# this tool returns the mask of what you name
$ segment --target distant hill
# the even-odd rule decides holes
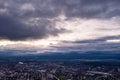
[[[90,60],[94,59],[92,60],[97,59],[115,59],[120,60],[120,52],[118,51],[113,51],[115,52],[109,51],[89,51],[87,52],[76,52],[62,53],[50,53],[52,52],[41,54],[32,54],[18,55],[14,54],[16,53],[8,52],[0,52],[0,56],[1,58],[5,58],[8,57],[6,58],[11,57],[19,58],[34,59],[49,60],[63,60],[78,59],[92,59]]]

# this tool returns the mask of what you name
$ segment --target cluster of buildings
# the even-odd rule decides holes
[[[76,64],[72,63],[68,64],[64,63],[64,61],[56,62],[51,62],[47,61],[45,62],[14,62],[4,63],[0,64],[0,80],[120,80],[120,67],[118,66],[114,67],[116,66],[95,66],[80,64]]]

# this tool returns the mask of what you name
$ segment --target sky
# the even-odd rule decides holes
[[[77,52],[96,51],[120,51],[120,0],[0,0],[0,52],[8,52],[18,54],[36,54],[54,52],[62,52],[60,53],[65,52],[67,53],[73,51]]]

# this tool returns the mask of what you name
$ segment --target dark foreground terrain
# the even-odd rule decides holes
[[[120,80],[120,54],[118,53],[109,53],[109,55],[101,52],[100,51],[98,55],[98,52],[94,52],[90,53],[82,54],[77,53],[63,54],[51,54],[43,55],[45,54],[39,55],[29,55],[9,56],[7,55],[3,57],[4,56],[0,56],[0,80]]]
[[[5,59],[1,59],[0,62],[0,80],[120,80],[120,61],[118,60],[86,60],[82,59],[76,60],[39,60],[26,59],[22,60],[24,59],[19,60],[21,59],[16,60],[12,59],[13,60]]]

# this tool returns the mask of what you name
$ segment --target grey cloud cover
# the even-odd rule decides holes
[[[84,51],[82,52],[91,51],[120,51],[120,43],[118,42],[119,43],[115,42],[117,43],[110,43],[105,41],[109,40],[113,40],[120,39],[120,35],[116,36],[108,36],[102,37],[95,39],[84,40],[70,41],[64,41],[62,42],[66,45],[70,45],[68,46],[61,46],[63,47],[59,46],[61,47],[52,46],[55,48],[59,50],[60,51],[64,51],[69,52],[73,51],[78,52]]]
[[[66,32],[65,31],[65,29],[59,29],[55,28],[54,22],[53,24],[50,20],[42,18],[39,16],[37,16],[37,14],[42,15],[38,13],[41,13],[36,11],[35,12],[33,11],[28,7],[32,6],[31,7],[33,6],[28,4],[30,3],[26,3],[26,5],[22,7],[24,8],[22,11],[21,7],[24,3],[24,1],[22,2],[18,0],[14,1],[15,0],[8,0],[4,1],[0,1],[0,39],[16,40],[20,40],[35,39],[39,39],[48,38],[50,36],[56,36],[60,33]],[[34,19],[30,22],[29,21],[30,19]],[[32,4],[31,2],[30,4]],[[22,3],[19,3],[20,2]],[[37,19],[39,20],[36,20]]]
[[[84,40],[79,41],[79,40],[72,43],[100,43],[98,42],[102,43],[106,42],[108,40],[120,39],[120,35],[116,35],[118,36],[109,36],[101,37],[96,39]]]
[[[59,29],[55,28],[54,22],[51,22],[49,19],[55,18],[61,14],[62,13],[63,13],[69,18],[73,17],[74,18],[78,17],[81,18],[109,18],[117,16],[120,16],[120,12],[119,5],[120,0],[23,0],[0,0],[0,38],[8,39],[13,40],[19,40],[32,39],[41,38],[39,39],[45,38],[49,36],[56,36],[60,33],[62,33],[66,30],[64,29]],[[35,25],[27,25],[21,22],[23,22],[28,20],[31,18],[39,18],[41,22],[37,22],[37,26]]]
[[[78,17],[89,18],[100,17],[98,18],[103,17],[107,17],[105,18],[110,17],[119,16],[120,11],[119,6],[120,8],[119,3],[120,1],[118,0],[23,0],[25,1],[17,0],[7,0],[5,1],[1,0],[0,2],[1,8],[7,8],[10,12],[12,14],[16,15],[20,15],[20,13],[25,14],[21,16],[28,16],[29,14],[29,18],[31,16],[37,16],[45,18],[45,17],[49,18],[47,17],[55,17],[62,13],[63,11],[67,17]],[[21,11],[20,7],[26,4],[31,4],[34,8],[34,9],[33,11],[32,9],[30,13],[30,8],[28,11]],[[30,7],[29,5],[28,7]]]

